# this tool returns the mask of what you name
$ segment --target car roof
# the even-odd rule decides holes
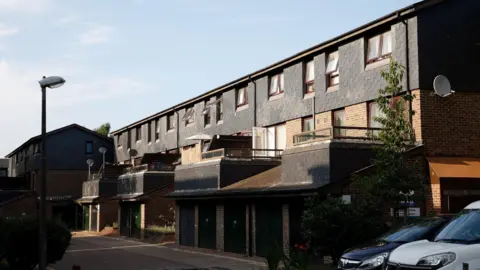
[[[470,203],[467,207],[466,205],[465,209],[480,209],[480,201],[476,201],[477,202]]]

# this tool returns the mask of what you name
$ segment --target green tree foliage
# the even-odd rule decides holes
[[[39,263],[38,240],[39,224],[37,218],[22,218],[0,219],[0,261],[6,261],[6,265],[2,265],[3,269],[28,270],[33,269]],[[71,240],[71,233],[65,225],[55,220],[49,220],[47,223],[47,259],[49,264],[61,260]]]
[[[331,256],[334,263],[336,263],[344,251],[349,248],[379,235],[386,231],[387,227],[382,221],[382,213],[374,201],[368,200],[360,200],[350,204],[345,204],[342,199],[330,196],[324,197],[317,195],[306,200],[306,207],[302,219],[302,228],[304,236],[308,242],[309,249],[313,252]]]
[[[391,59],[388,69],[382,71],[381,75],[386,82],[386,87],[379,89],[379,95],[376,101],[381,112],[382,116],[375,117],[374,120],[382,124],[382,129],[376,137],[381,142],[380,146],[376,148],[376,156],[374,160],[376,171],[369,176],[360,178],[368,194],[375,198],[385,202],[394,209],[394,217],[398,217],[398,210],[402,208],[401,202],[412,201],[419,201],[423,196],[424,185],[422,179],[418,175],[415,165],[406,159],[405,154],[415,143],[415,135],[410,120],[414,113],[408,109],[408,104],[416,97],[408,92],[404,93],[402,85],[405,69],[401,64]]]
[[[99,127],[93,130],[96,132],[102,135],[107,136],[109,135],[111,126],[110,127],[110,123],[107,123],[103,124]]]

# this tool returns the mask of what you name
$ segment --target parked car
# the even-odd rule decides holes
[[[432,240],[437,232],[450,220],[446,217],[430,217],[428,218],[417,218],[399,227],[390,230],[382,236],[374,240],[346,251],[341,257],[338,263],[338,269],[362,269],[366,270],[379,269],[383,267],[385,262],[391,251],[404,244],[423,239],[428,239]]]
[[[443,269],[447,270],[454,269],[480,269],[480,200],[469,205],[446,225],[438,234],[433,241],[424,240],[418,241],[403,245],[391,253],[387,265],[387,270],[400,269],[404,270],[411,269]]]

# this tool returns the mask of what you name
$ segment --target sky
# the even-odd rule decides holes
[[[67,81],[64,87],[47,91],[47,131],[74,123],[93,129],[108,121],[115,130],[271,64],[413,3],[419,0],[261,0],[23,0],[0,0],[0,156],[4,156],[41,131],[41,93],[38,82],[43,76],[61,75]]]

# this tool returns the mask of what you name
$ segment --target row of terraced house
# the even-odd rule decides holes
[[[301,241],[301,216],[304,198],[320,192],[337,194],[350,203],[362,192],[359,184],[351,180],[353,174],[372,173],[373,146],[379,144],[366,135],[382,127],[373,119],[381,113],[374,101],[385,82],[379,72],[387,68],[391,57],[403,65],[406,72],[402,82],[403,88],[417,97],[406,105],[416,113],[410,120],[415,132],[415,146],[406,154],[421,166],[419,173],[428,183],[426,201],[411,205],[410,215],[454,213],[480,197],[480,85],[477,77],[480,72],[480,18],[480,2],[476,0],[426,0],[402,9],[259,70],[112,132],[111,159],[88,176],[82,186],[82,195],[76,202],[82,204],[80,223],[95,231],[112,222],[118,222],[122,235],[146,238],[150,227],[175,221],[175,235],[177,244],[256,256],[265,256],[272,243],[287,247]],[[454,93],[446,97],[437,96],[433,90],[433,80],[438,75],[444,75],[450,80]]]

